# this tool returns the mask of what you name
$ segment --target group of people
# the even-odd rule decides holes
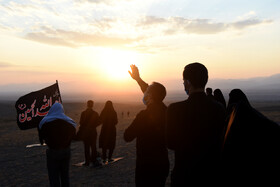
[[[92,166],[96,167],[113,161],[112,157],[116,142],[116,126],[118,122],[117,114],[113,106],[112,101],[107,101],[104,108],[99,115],[96,111],[93,110],[94,102],[90,99],[87,103],[87,109],[81,113],[80,121],[80,125],[78,128],[76,123],[69,117],[65,115],[63,107],[61,103],[55,103],[50,109],[47,115],[42,120],[39,125],[39,133],[40,139],[44,140],[48,147],[46,151],[48,172],[50,184],[51,187],[64,186],[69,186],[69,168],[71,152],[70,147],[71,141],[74,140],[83,141],[84,147],[85,162],[82,164],[85,166],[92,164]],[[101,162],[97,159],[98,155],[96,144],[97,140],[97,132],[95,128],[102,124],[99,140],[99,146],[102,150],[102,160]]]
[[[183,81],[185,93],[189,96],[187,100],[171,104],[167,107],[163,102],[166,95],[166,88],[156,81],[149,85],[141,79],[138,69],[135,65],[131,65],[130,75],[139,85],[143,94],[143,102],[146,106],[145,110],[140,111],[124,133],[124,141],[130,142],[136,139],[136,158],[135,181],[136,186],[165,186],[166,180],[169,174],[169,166],[168,149],[173,150],[175,154],[175,164],[171,174],[171,186],[195,186],[224,184],[228,182],[238,184],[259,184],[259,182],[273,182],[277,180],[277,173],[279,162],[280,128],[278,124],[268,119],[251,106],[245,94],[239,89],[232,90],[229,95],[229,101],[227,106],[221,90],[215,89],[213,97],[211,88],[204,91],[208,80],[208,70],[202,63],[190,63],[183,69]],[[49,148],[47,152],[47,163],[51,187],[56,185],[51,181],[62,182],[68,177],[68,183],[63,184],[69,184],[68,170],[69,166],[70,152],[69,146],[71,141],[75,136],[75,122],[68,117],[64,115],[62,105],[54,104],[48,114],[40,123],[40,130]],[[106,161],[106,151],[109,150],[108,162],[110,161],[115,146],[116,136],[115,126],[118,122],[116,113],[113,108],[112,102],[107,102],[100,116],[92,110],[93,102],[89,101],[87,105],[88,109],[81,114],[80,129],[78,133],[78,138],[83,137],[85,148],[85,166],[92,162],[96,165],[96,141],[97,137],[96,126],[103,124],[99,142],[103,149],[102,158]],[[52,129],[47,130],[47,126],[61,128],[66,125],[65,131],[60,130],[56,131],[61,143],[55,143],[50,137],[55,135],[48,135]],[[64,173],[56,168],[62,168],[68,172]],[[114,137],[109,139],[102,137],[109,136]],[[110,135],[104,135],[110,130]],[[54,174],[57,170],[61,173]],[[56,114],[55,110],[61,112]]]
[[[131,65],[131,77],[136,80],[144,94],[143,99],[143,103],[147,106],[145,110],[140,111],[129,127],[125,130],[124,137],[125,141],[129,142],[136,139],[137,158],[136,159],[135,182],[136,186],[164,186],[169,173],[169,168],[168,149],[173,150],[175,154],[175,164],[171,174],[171,186],[174,187],[188,186],[235,185],[243,184],[253,186],[265,182],[266,185],[277,183],[279,162],[280,130],[280,126],[276,123],[270,120],[251,106],[245,94],[239,89],[234,89],[230,92],[228,106],[220,89],[214,90],[214,96],[210,87],[205,90],[208,79],[208,70],[202,63],[192,63],[185,66],[183,73],[183,81],[185,93],[189,96],[187,100],[171,104],[167,107],[163,102],[166,95],[166,89],[161,83],[153,82],[150,86],[141,79],[138,68],[134,65]]]
[[[212,88],[208,87],[207,89],[206,87],[206,93],[207,97],[211,97],[210,98],[215,100],[222,104],[224,107],[225,109],[226,107],[226,102],[222,92],[220,89],[215,89],[213,93],[213,91]]]

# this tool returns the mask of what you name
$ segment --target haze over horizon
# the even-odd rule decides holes
[[[270,76],[266,77],[258,77],[246,79],[210,79],[205,87],[210,87],[214,89],[218,88],[221,89],[226,99],[227,99],[229,93],[231,89],[239,88],[243,90],[247,95],[249,99],[261,101],[280,101],[280,74]],[[58,82],[63,100],[67,100],[69,102],[74,101],[84,101],[88,99],[93,99],[99,102],[103,102],[107,100],[113,100],[119,102],[141,102],[142,94],[139,87],[133,88],[129,90],[117,91],[111,91],[113,92],[101,90],[100,92],[87,92],[86,90],[76,89],[79,85],[74,85],[71,83]],[[54,83],[55,82],[50,83],[24,84],[18,84],[4,85],[0,86],[0,101],[6,100],[13,101],[17,100],[21,96],[29,93],[33,91],[37,91]],[[167,89],[167,96],[165,100],[166,102],[183,100],[187,98],[187,96],[183,89],[181,82],[181,80],[171,80],[167,81],[161,81]]]
[[[6,93],[26,93],[37,90],[54,83],[58,80],[63,93],[83,94],[88,93],[96,93],[100,95],[107,93],[118,95],[124,93],[136,93],[139,89],[138,85],[132,80],[127,72],[130,64],[135,64],[139,67],[141,76],[147,82],[157,81],[162,83],[171,91],[182,90],[182,72],[185,65],[194,62],[202,62],[209,70],[209,86],[231,89],[235,85],[245,88],[270,90],[280,85],[269,77],[274,75],[279,79],[280,69],[280,1],[274,0],[261,1],[235,0],[224,1],[220,0],[209,1],[205,0],[105,0],[73,0],[51,1],[17,0],[15,1],[0,1],[0,96]],[[271,82],[267,81],[260,84],[260,80],[255,77],[268,78]]]

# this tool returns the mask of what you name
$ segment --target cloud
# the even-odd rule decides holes
[[[90,20],[90,25],[96,28],[102,32],[109,30],[114,28],[114,23],[115,25],[118,21],[117,19],[109,18],[106,17],[98,20]]]
[[[228,22],[223,22],[210,19],[197,19],[181,17],[137,16],[135,18],[114,16],[110,17],[106,16],[105,15],[97,18],[88,11],[92,10],[92,6],[76,6],[79,13],[85,7],[87,11],[83,14],[71,15],[65,10],[59,14],[61,16],[56,15],[57,10],[53,10],[46,7],[41,10],[44,11],[44,15],[48,15],[51,20],[43,19],[42,15],[40,15],[37,21],[31,13],[25,15],[31,15],[32,20],[25,22],[29,24],[21,26],[25,29],[19,33],[26,39],[48,44],[53,45],[72,47],[89,46],[107,46],[111,47],[136,46],[134,44],[140,41],[146,41],[157,37],[166,36],[175,36],[178,34],[183,34],[212,35],[230,31],[237,31],[244,30],[250,27],[255,26],[272,23],[274,21],[261,19],[255,17],[256,13],[252,11],[238,18],[238,21]],[[75,0],[84,3],[105,3],[116,2],[118,1],[100,0]],[[29,6],[29,11],[33,10],[38,5]],[[11,4],[14,6],[21,7],[23,5]],[[121,2],[127,2],[130,0],[121,0]],[[9,9],[9,6],[4,7]]]
[[[172,35],[180,33],[187,34],[214,34],[227,31],[228,30],[242,30],[252,26],[255,26],[263,24],[272,23],[272,20],[263,20],[255,18],[250,18],[234,22],[216,22],[210,19],[190,19],[182,17],[174,17],[164,18],[149,16],[145,16],[137,25],[147,29],[147,27],[153,28],[157,27],[161,27],[164,34],[168,35]]]
[[[145,16],[132,23],[125,19],[105,17],[100,19],[93,20],[89,23],[91,29],[87,31],[72,31],[76,29],[57,29],[50,26],[42,26],[31,32],[25,33],[24,38],[30,40],[51,45],[71,47],[73,48],[85,46],[110,47],[125,48],[129,48],[143,52],[153,53],[154,50],[148,50],[149,46],[156,46],[152,44],[148,44],[147,41],[156,37],[175,36],[178,34],[192,34],[205,35],[216,34],[232,30],[244,30],[249,27],[272,23],[272,20],[263,20],[255,18],[251,18],[234,22],[216,22],[210,19],[192,19],[181,17],[170,17],[166,18],[153,16]],[[160,50],[157,46],[155,50]]]
[[[218,22],[214,22],[209,19],[188,19],[180,17],[175,17],[170,20],[175,23],[178,29],[185,33],[204,34],[213,34],[221,32],[226,30],[227,28],[227,24],[225,23]]]
[[[252,19],[248,19],[246,20],[238,21],[231,24],[232,28],[233,26],[234,28],[239,30],[244,29],[251,26],[254,26],[262,24],[272,23],[274,21],[270,20],[266,20]]]
[[[111,5],[122,2],[130,1],[132,0],[75,0],[76,2],[81,3],[85,3],[98,4],[96,5],[100,4]]]
[[[141,19],[140,20],[137,25],[140,26],[148,26],[161,24],[165,24],[169,21],[165,18],[164,18],[153,16],[146,16]]]
[[[116,47],[120,47],[131,44],[135,42],[139,41],[139,39],[134,39],[115,37],[106,36],[101,34],[91,34],[80,32],[72,31],[68,31],[60,29],[52,29],[45,27],[41,27],[41,31],[37,32],[27,33],[24,38],[31,40],[52,45],[64,46],[71,47],[92,46],[100,46],[107,47],[105,46]]]
[[[0,68],[10,67],[15,66],[13,64],[4,62],[0,62]]]
[[[6,31],[10,29],[9,28],[5,26],[0,24],[0,30]]]
[[[85,3],[101,4],[104,3],[102,4],[106,4],[110,3],[110,0],[76,0],[76,2]]]
[[[36,33],[27,33],[25,37],[27,39],[35,41],[52,45],[66,46],[69,47],[76,47],[78,46],[74,44],[56,36],[54,36],[46,35],[45,33],[41,33],[40,32]]]

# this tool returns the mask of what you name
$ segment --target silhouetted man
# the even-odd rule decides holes
[[[167,113],[167,124],[166,135],[168,147],[169,148],[175,151],[175,164],[171,178],[171,186],[189,186],[204,184],[210,184],[215,181],[221,149],[223,141],[223,135],[225,116],[225,110],[222,105],[212,99],[208,98],[204,92],[205,86],[208,80],[208,72],[205,66],[199,63],[193,63],[184,67],[183,76],[185,90],[189,97],[187,100],[171,104],[168,108]]]
[[[96,127],[100,125],[101,121],[99,116],[97,112],[92,109],[94,104],[95,103],[91,100],[90,99],[87,103],[87,109],[81,113],[80,122],[80,128],[79,130],[81,134],[81,138],[83,141],[84,145],[85,161],[84,165],[87,166],[92,162],[94,167],[95,166],[99,166],[100,164],[97,160],[97,153],[96,146],[97,134]]]
[[[216,99],[214,97],[212,88],[208,87],[207,89],[206,87],[206,93],[207,97],[208,97],[212,99]]]
[[[124,137],[125,141],[130,142],[136,138],[136,148],[137,154],[136,161],[135,182],[137,187],[142,186],[165,186],[165,182],[169,172],[169,168],[168,151],[165,142],[164,134],[165,130],[165,119],[166,107],[163,101],[166,95],[166,91],[164,86],[159,83],[154,82],[150,86],[141,79],[139,75],[138,69],[135,65],[131,65],[132,73],[130,72],[132,78],[136,80],[144,94],[143,101],[147,108],[139,113],[137,115],[130,126],[125,130]]]

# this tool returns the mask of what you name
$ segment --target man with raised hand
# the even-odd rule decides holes
[[[125,131],[124,136],[125,141],[130,142],[136,139],[136,153],[137,151],[136,161],[135,182],[137,187],[142,186],[165,186],[165,182],[169,172],[169,168],[168,151],[165,142],[164,131],[165,133],[165,121],[166,107],[163,101],[166,95],[166,91],[164,86],[160,83],[154,82],[150,85],[144,82],[140,77],[138,69],[135,65],[131,65],[132,72],[130,72],[131,77],[139,84],[143,93],[144,93],[143,102],[146,106],[146,109],[139,112],[136,117],[131,124]]]

